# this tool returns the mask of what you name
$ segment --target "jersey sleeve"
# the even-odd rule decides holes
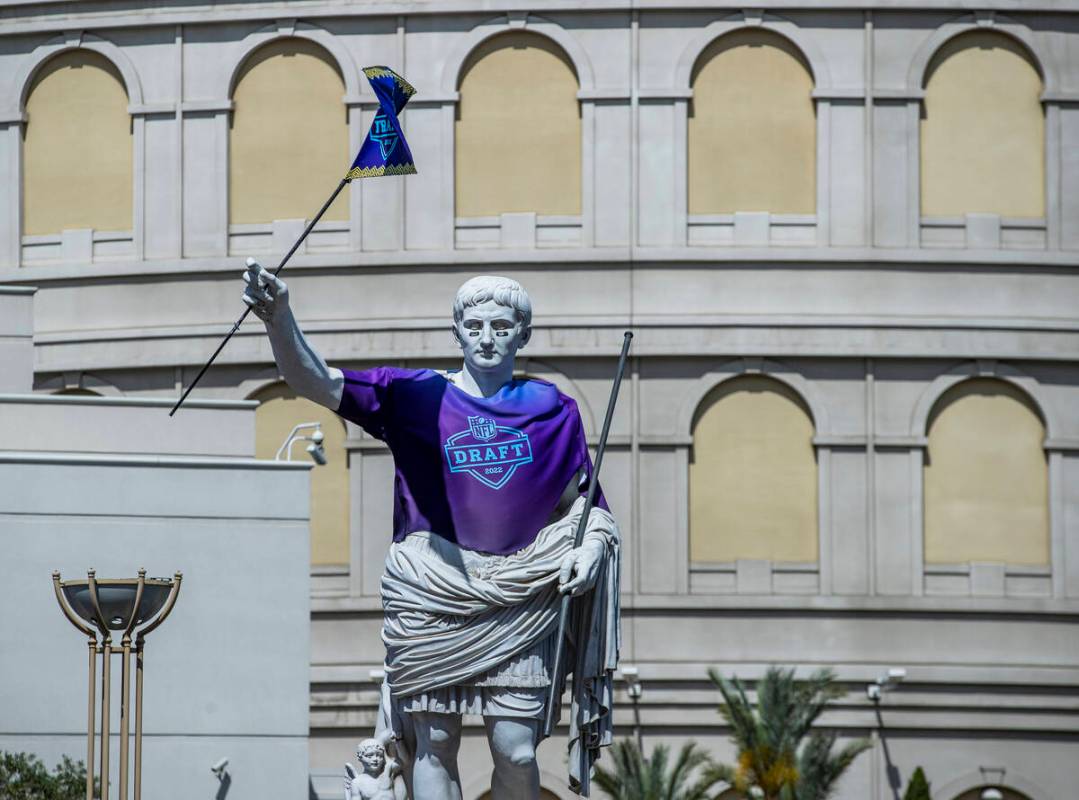
[[[358,425],[372,436],[384,441],[388,432],[390,397],[395,371],[392,367],[376,367],[365,370],[357,370],[342,369],[344,383],[341,402],[336,412],[339,416]]]

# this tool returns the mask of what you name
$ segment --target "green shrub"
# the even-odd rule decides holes
[[[921,767],[917,767],[912,775],[907,787],[903,800],[931,800],[930,786]]]
[[[26,753],[11,753],[0,750],[0,800],[79,800],[85,798],[86,784],[86,768],[82,761],[76,762],[65,756],[51,773],[37,756]]]

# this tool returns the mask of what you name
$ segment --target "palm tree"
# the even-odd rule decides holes
[[[858,755],[871,746],[867,739],[855,740],[833,753],[837,733],[810,730],[828,703],[842,696],[845,692],[835,684],[835,675],[830,669],[819,670],[804,681],[795,680],[794,671],[771,667],[756,686],[756,706],[749,701],[743,686],[736,677],[729,681],[712,668],[708,674],[724,698],[719,710],[731,728],[731,737],[738,750],[737,765],[716,764],[705,771],[704,777],[728,783],[741,793],[764,800],[826,800],[835,790],[838,780]]]
[[[614,800],[708,800],[713,796],[710,791],[721,778],[708,776],[709,756],[693,742],[683,744],[673,764],[669,765],[669,749],[664,745],[657,745],[646,759],[634,740],[619,740],[611,748],[613,767],[609,770],[597,764],[593,781]],[[694,780],[693,773],[703,766],[706,770]]]

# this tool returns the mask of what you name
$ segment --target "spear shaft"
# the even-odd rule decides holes
[[[579,548],[582,544],[591,511],[593,507],[598,488],[598,481],[610,428],[633,334],[626,330],[615,377],[596,453],[596,459],[582,513],[576,530],[574,547]],[[563,662],[565,658],[565,640],[571,601],[571,596],[567,594],[562,596],[556,642],[556,649],[551,678],[543,730],[543,738],[549,737],[553,733],[555,710],[562,700],[559,688],[563,673]],[[578,646],[583,646],[583,642],[579,642]]]
[[[169,413],[170,417],[174,415],[197,384],[251,312],[253,307],[248,306],[191,383],[178,400]],[[337,186],[333,192],[304,230],[272,274],[276,277],[283,269],[287,263],[330,206],[350,180],[346,176]]]

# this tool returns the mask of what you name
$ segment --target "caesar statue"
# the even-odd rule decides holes
[[[494,766],[491,787],[493,800],[536,800],[540,791],[536,751],[548,696],[561,698],[566,675],[570,674],[569,786],[588,797],[591,766],[612,737],[612,677],[619,656],[619,531],[599,490],[580,548],[573,544],[594,473],[577,404],[548,382],[514,376],[514,356],[532,337],[530,298],[518,282],[486,275],[465,281],[453,300],[452,336],[464,355],[462,368],[445,372],[384,366],[357,371],[330,367],[305,338],[291,310],[286,284],[249,258],[243,300],[265,324],[279,372],[294,391],[330,409],[388,445],[394,457],[394,528],[381,583],[386,654],[376,739],[392,750],[412,800],[461,800],[457,759],[463,714],[483,717]],[[574,596],[563,670],[554,668],[560,602],[563,595]]]

